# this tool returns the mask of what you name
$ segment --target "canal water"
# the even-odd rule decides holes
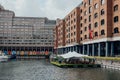
[[[31,60],[29,61],[23,60],[21,61],[13,61],[2,63],[0,63],[0,80],[120,80],[120,71],[116,70],[115,72],[115,70],[105,69],[99,69],[83,68],[61,68],[51,65],[48,61],[44,60]]]

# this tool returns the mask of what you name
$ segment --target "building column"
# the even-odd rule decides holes
[[[45,46],[44,48],[44,53],[45,51]],[[34,47],[33,46],[33,48],[34,48]]]
[[[78,46],[76,46],[76,50],[75,50],[78,54]]]
[[[72,47],[74,48],[73,51],[76,51],[76,46]]]
[[[114,42],[111,42],[111,54],[109,55],[114,56]]]
[[[79,46],[79,49],[78,47],[79,50],[80,55],[81,53],[81,46]]]
[[[105,53],[105,57],[108,57],[108,42],[106,42],[106,46],[105,50],[106,48]]]
[[[67,53],[68,53],[70,49],[71,51],[71,48],[67,47]]]
[[[65,53],[67,53],[67,48],[65,46]]]
[[[68,48],[66,46],[66,54],[68,52]]]
[[[41,46],[40,48],[40,54],[41,52]]]
[[[89,55],[89,43],[87,46],[87,55]]]
[[[57,47],[56,51],[57,49],[56,54],[58,54],[58,48]]]
[[[99,42],[98,44],[98,56],[100,56],[101,48],[101,46]]]
[[[62,49],[62,55],[64,52],[63,47]]]
[[[94,44],[92,44],[92,56],[94,56],[94,50],[95,52],[94,48]]]
[[[85,45],[83,45],[83,50],[82,54],[85,54]]]
[[[64,49],[62,47],[62,55],[64,53]]]

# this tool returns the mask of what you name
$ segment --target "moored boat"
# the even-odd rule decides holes
[[[96,62],[95,58],[90,58],[86,55],[84,55],[74,52],[70,52],[62,55],[59,55],[55,57],[52,57],[50,60],[51,64],[55,65],[59,67],[66,68],[79,68],[77,67],[86,68],[97,68],[101,67],[101,65],[97,63]]]
[[[8,61],[8,56],[1,52],[0,55],[0,62],[4,62]]]

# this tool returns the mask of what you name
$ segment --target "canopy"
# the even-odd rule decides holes
[[[69,52],[65,54],[59,55],[57,56],[60,56],[64,58],[68,58],[77,57],[87,57],[89,55],[86,55],[80,54],[74,51],[73,52]]]

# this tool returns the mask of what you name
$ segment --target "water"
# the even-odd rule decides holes
[[[4,63],[0,63],[0,80],[120,80],[120,71],[107,69],[94,69],[78,68],[61,68],[51,65],[48,61],[44,60],[35,60],[37,61],[33,60],[35,61],[12,61]]]

